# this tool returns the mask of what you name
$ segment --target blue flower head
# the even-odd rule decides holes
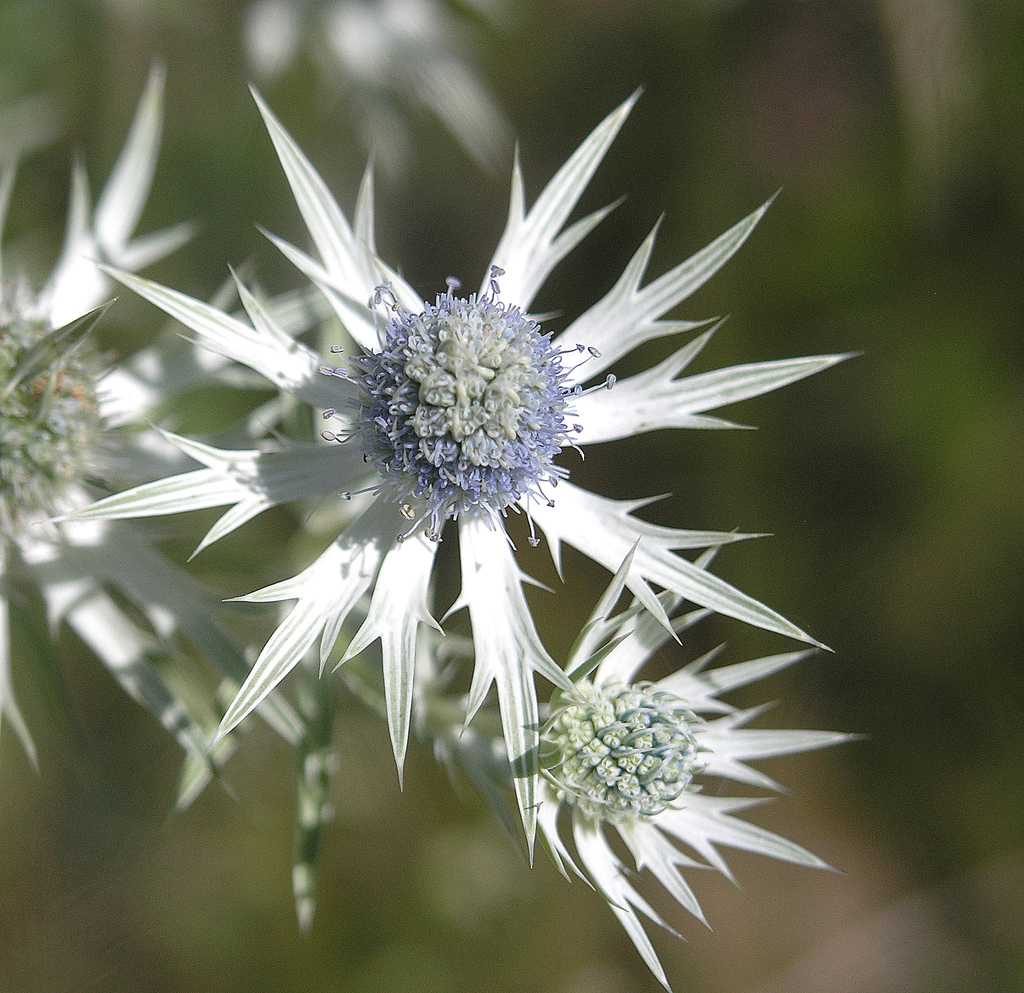
[[[569,422],[574,398],[583,391],[568,385],[570,371],[562,360],[581,349],[560,350],[552,345],[550,334],[517,307],[500,302],[498,282],[503,270],[492,268],[489,294],[456,297],[456,280],[418,315],[399,306],[386,286],[375,291],[375,303],[387,305],[387,320],[381,329],[382,349],[356,358],[347,376],[359,389],[356,422],[365,456],[381,473],[383,490],[402,505],[403,514],[412,522],[410,533],[424,526],[428,536],[437,540],[447,519],[475,515],[496,520],[510,505],[535,499],[550,504],[544,485],[554,486],[567,472],[553,463],[577,428]]]

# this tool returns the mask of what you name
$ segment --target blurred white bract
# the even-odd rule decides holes
[[[53,141],[59,132],[59,113],[51,101],[43,95],[33,95],[0,104],[0,165],[16,161],[22,156]]]
[[[781,786],[746,762],[826,747],[852,740],[850,735],[826,731],[753,729],[746,726],[762,714],[763,706],[739,711],[719,698],[725,693],[767,677],[807,657],[809,650],[781,654],[709,669],[724,645],[656,682],[642,681],[640,671],[673,636],[638,600],[616,615],[613,611],[625,587],[633,553],[629,554],[575,643],[564,669],[575,685],[571,691],[554,693],[542,731],[540,831],[558,868],[567,877],[570,869],[600,891],[657,979],[668,989],[669,982],[637,912],[670,931],[673,930],[634,887],[634,879],[609,843],[608,832],[617,832],[639,870],[647,869],[680,905],[707,926],[705,916],[682,870],[712,868],[734,879],[718,847],[739,849],[814,868],[827,868],[826,863],[800,846],[734,815],[763,801],[759,798],[700,794],[701,777],[724,779],[771,791],[781,791]],[[671,631],[678,636],[711,613],[702,608],[672,617]],[[658,597],[667,614],[674,615],[684,606],[680,596],[664,592]],[[570,824],[576,859],[560,831],[560,822]],[[705,861],[698,861],[678,848],[677,841]]]
[[[189,757],[181,798],[187,802],[211,778],[214,760],[208,753],[209,728],[199,726],[163,669],[181,633],[204,653],[231,694],[249,670],[242,649],[211,619],[212,605],[204,591],[185,571],[168,562],[137,527],[67,519],[66,515],[148,472],[168,470],[180,455],[127,429],[166,401],[218,375],[224,362],[204,351],[199,356],[175,334],[166,334],[121,366],[109,370],[88,336],[105,309],[112,282],[96,267],[103,260],[134,270],[166,256],[191,236],[189,223],[139,237],[133,234],[150,192],[161,138],[164,73],[153,69],[125,145],[93,210],[82,163],[74,165],[66,238],[58,263],[40,291],[4,257],[0,277],[0,721],[6,719],[35,763],[35,746],[13,692],[13,659],[23,671],[48,664],[44,650],[20,651],[10,625],[11,592],[26,584],[40,594],[54,640],[62,623],[67,623],[135,700],[149,709],[177,739]],[[285,703],[275,703],[265,714],[288,740],[298,741],[301,724]],[[14,164],[0,170],[0,236],[15,187]],[[295,322],[288,306],[275,308],[285,327]]]
[[[423,107],[443,124],[475,160],[493,169],[509,144],[509,129],[504,114],[475,67],[474,30],[467,20],[443,0],[299,0],[257,0],[247,8],[244,25],[245,49],[255,72],[266,80],[280,75],[304,50],[316,65],[326,89],[342,96],[351,125],[385,168],[397,172],[408,160],[414,144],[407,113]]]
[[[524,577],[503,524],[511,511],[541,530],[558,567],[564,541],[614,572],[639,540],[624,584],[667,630],[672,623],[652,586],[758,627],[816,644],[805,631],[675,551],[719,546],[751,536],[731,532],[683,530],[650,524],[633,514],[652,499],[614,501],[569,483],[565,451],[664,428],[724,428],[732,425],[706,412],[792,383],[835,364],[844,356],[826,355],[745,365],[680,377],[714,334],[708,323],[661,319],[699,288],[741,247],[767,207],[757,210],[688,260],[643,286],[656,231],[647,237],[614,287],[554,338],[528,315],[536,293],[558,263],[610,212],[610,207],[565,224],[636,100],[630,98],[595,128],[527,211],[521,171],[515,164],[508,222],[478,293],[459,296],[455,280],[430,303],[375,254],[372,174],[366,173],[351,225],[314,168],[265,104],[256,98],[319,258],[271,235],[273,241],[323,293],[360,350],[344,368],[333,368],[283,330],[240,280],[239,289],[249,323],[159,284],[111,269],[116,278],[189,328],[213,350],[249,367],[333,421],[324,445],[287,444],[236,452],[172,435],[170,440],[204,467],[120,493],[78,513],[79,520],[143,517],[230,505],[199,546],[207,547],[275,504],[342,493],[362,512],[315,561],[299,575],[239,599],[255,602],[298,601],[259,656],[220,725],[224,737],[261,704],[319,640],[323,668],[350,614],[369,596],[368,614],[346,649],[342,663],[381,639],[387,716],[396,762],[402,768],[410,726],[418,629],[436,625],[429,600],[437,544],[451,523],[459,533],[463,593],[448,612],[467,607],[473,629],[475,668],[464,714],[471,721],[496,682],[504,737],[525,832],[531,851],[537,825],[539,717],[534,672],[568,692],[574,685],[541,644],[522,589]],[[607,368],[647,340],[701,329],[701,333],[660,364],[616,384]]]

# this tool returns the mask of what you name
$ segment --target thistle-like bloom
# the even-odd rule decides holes
[[[572,449],[667,427],[718,428],[730,425],[705,412],[789,383],[835,364],[842,356],[822,356],[747,365],[678,378],[714,333],[711,327],[654,368],[615,384],[607,367],[643,342],[703,325],[659,318],[703,285],[741,245],[764,212],[763,207],[691,258],[645,286],[641,285],[656,233],[651,232],[610,291],[555,338],[528,311],[548,273],[608,214],[608,207],[562,228],[634,103],[632,98],[599,124],[527,212],[519,163],[514,169],[509,220],[479,293],[458,296],[455,283],[429,303],[374,254],[372,180],[367,173],[351,226],[315,170],[262,100],[259,106],[321,260],[271,235],[272,240],[322,291],[360,350],[340,368],[324,367],[318,357],[281,330],[242,284],[239,288],[251,325],[180,293],[121,272],[116,278],[186,325],[211,348],[249,366],[333,420],[325,439],[336,444],[231,452],[177,437],[174,441],[205,468],[120,493],[81,513],[87,519],[148,516],[232,504],[199,546],[203,548],[276,503],[343,492],[366,510],[300,575],[239,599],[256,602],[299,601],[264,648],[220,727],[226,735],[268,696],[319,638],[322,664],[327,661],[346,619],[364,596],[370,595],[368,615],[348,646],[343,662],[381,638],[388,717],[396,760],[401,771],[409,730],[417,628],[434,622],[427,604],[437,542],[451,521],[458,526],[463,586],[454,609],[468,607],[475,641],[475,668],[467,703],[468,723],[496,682],[509,758],[517,769],[516,791],[528,840],[536,830],[538,714],[534,672],[567,690],[573,687],[539,640],[521,587],[524,578],[502,525],[508,513],[522,513],[544,533],[557,566],[564,541],[613,571],[641,537],[626,584],[666,628],[670,624],[652,583],[708,608],[794,638],[814,642],[803,630],[674,551],[715,546],[746,536],[733,533],[681,530],[650,524],[632,514],[651,500],[616,501],[582,490],[567,480]]]
[[[247,671],[241,648],[211,619],[208,597],[185,571],[167,562],[138,529],[92,521],[54,520],[94,501],[97,482],[105,489],[138,479],[138,464],[167,466],[167,453],[155,452],[140,437],[119,429],[142,415],[213,370],[183,360],[183,347],[175,335],[144,350],[123,367],[107,370],[89,337],[112,283],[94,264],[103,258],[130,270],[156,261],[183,243],[191,232],[188,224],[132,238],[152,184],[162,129],[163,71],[153,70],[123,150],[93,211],[82,165],[75,164],[67,231],[62,256],[41,292],[35,294],[23,276],[0,284],[0,721],[6,718],[35,762],[35,747],[13,693],[9,597],[22,583],[34,586],[43,598],[52,630],[65,621],[104,663],[127,693],[152,711],[193,757],[189,790],[198,789],[209,776],[208,734],[197,726],[161,672],[158,664],[180,631],[203,650],[230,688],[237,688]],[[267,713],[285,735],[297,738],[298,720],[280,701]],[[13,164],[0,174],[0,236],[3,230],[14,182]],[[141,624],[111,596],[111,588],[132,602],[149,624]],[[161,373],[160,390],[151,389],[149,376]]]
[[[408,111],[424,108],[444,125],[474,159],[493,167],[509,143],[507,119],[472,62],[474,39],[470,26],[446,0],[256,0],[246,9],[244,42],[250,61],[259,76],[270,79],[282,72],[306,49],[332,92],[342,83],[350,110],[349,117],[367,149],[372,149],[384,165],[393,170],[402,166],[412,148],[407,120]]]
[[[571,652],[566,671],[575,682],[572,691],[556,693],[542,731],[541,833],[559,870],[568,878],[567,868],[592,883],[604,897],[655,976],[668,989],[668,980],[636,911],[672,930],[635,888],[631,876],[609,843],[608,832],[618,832],[639,871],[645,869],[687,910],[707,925],[700,905],[681,870],[712,867],[732,880],[732,873],[717,847],[735,848],[815,868],[828,868],[821,859],[790,841],[734,815],[763,801],[755,798],[700,794],[701,777],[715,777],[773,791],[782,788],[747,761],[802,752],[847,742],[854,736],[813,730],[761,730],[747,727],[765,708],[738,710],[719,698],[725,693],[769,676],[805,658],[811,652],[799,651],[708,669],[723,645],[659,681],[645,681],[639,676],[644,665],[670,638],[669,632],[637,601],[615,617],[611,613],[625,586],[631,556],[626,559]],[[702,609],[676,616],[671,629],[678,635],[710,613]],[[662,593],[658,600],[672,614],[683,604],[678,595]],[[559,830],[560,820],[570,822],[577,861]],[[677,847],[677,841],[705,860],[701,863]]]

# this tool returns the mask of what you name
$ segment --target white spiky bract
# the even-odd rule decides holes
[[[52,633],[65,623],[85,642],[127,693],[149,710],[186,750],[191,762],[186,800],[197,795],[224,754],[208,755],[208,731],[197,724],[160,668],[180,633],[204,653],[228,694],[236,692],[248,671],[241,648],[212,618],[209,597],[185,571],[167,561],[138,530],[101,521],[49,520],[37,512],[6,534],[0,531],[0,719],[13,728],[34,763],[36,750],[12,692],[13,655],[6,581],[30,582],[40,592]],[[55,344],[47,360],[58,369],[65,360],[64,350],[81,345],[113,284],[95,265],[105,259],[127,270],[147,265],[167,255],[189,237],[189,224],[137,237],[133,236],[152,186],[162,133],[164,73],[159,65],[151,71],[125,143],[93,211],[82,164],[74,166],[67,229],[60,258],[40,294],[31,294],[23,278],[14,284],[13,300],[0,299],[0,316],[31,322]],[[89,464],[97,477],[121,480],[125,466],[135,473],[151,452],[143,438],[112,430],[142,417],[160,403],[215,377],[223,366],[182,343],[176,333],[162,337],[123,366],[111,369],[98,384],[96,398],[105,431]],[[282,491],[290,496],[309,491],[305,466],[293,467],[294,458],[252,453],[234,469],[243,479],[262,471],[269,506]],[[263,714],[288,741],[299,740],[300,721],[286,701],[275,701]],[[267,305],[291,334],[310,325],[296,298]],[[61,492],[58,509],[66,514],[87,504],[94,498],[77,482]],[[14,184],[14,164],[0,169],[0,242]],[[113,589],[134,605],[150,630],[145,630],[110,594]],[[180,441],[190,455],[216,460],[216,450]],[[175,454],[173,435],[159,453],[159,463]],[[225,475],[222,471],[211,474],[223,494]],[[201,472],[193,475],[193,499],[203,478]],[[236,486],[230,497],[249,492]],[[0,278],[11,276],[9,263]],[[34,375],[52,372],[42,366]],[[221,522],[225,534],[232,522]]]
[[[608,832],[617,831],[639,870],[647,869],[681,906],[706,925],[701,906],[681,870],[710,867],[734,879],[719,847],[738,849],[814,868],[829,868],[825,862],[799,845],[735,816],[764,800],[759,798],[702,795],[694,785],[660,813],[599,816],[585,803],[559,802],[557,766],[542,783],[539,827],[556,867],[568,879],[570,870],[593,885],[604,897],[657,980],[668,990],[669,982],[639,915],[673,931],[640,893],[609,841]],[[769,676],[807,657],[813,650],[796,651],[708,669],[722,646],[652,684],[651,690],[668,693],[696,717],[686,729],[696,736],[702,775],[778,791],[783,788],[746,762],[842,744],[856,737],[842,733],[808,730],[766,730],[745,728],[763,709],[738,710],[720,699],[723,694]],[[662,624],[636,599],[628,609],[614,616],[611,611],[625,588],[636,548],[626,558],[575,645],[565,669],[577,679],[583,673],[594,693],[614,693],[641,680],[641,668],[671,637]],[[678,634],[708,614],[700,610],[680,615],[672,625]],[[681,607],[683,599],[667,591],[659,596],[662,608],[671,614]],[[575,857],[560,827],[563,821],[570,821]],[[676,843],[684,845],[703,861],[686,854]]]
[[[303,573],[260,594],[257,599],[295,599],[298,603],[262,653],[219,730],[223,737],[256,708],[321,635],[327,653],[357,597],[372,591],[371,614],[345,657],[382,638],[389,720],[396,759],[401,763],[408,731],[413,659],[410,651],[419,623],[431,623],[425,600],[433,553],[420,545],[400,549],[393,542],[405,525],[375,506]],[[562,481],[551,507],[526,498],[520,505],[545,533],[557,565],[561,542],[567,542],[613,571],[631,546],[643,539],[625,583],[666,627],[669,623],[652,584],[719,612],[796,639],[816,643],[798,627],[675,551],[718,546],[748,536],[725,532],[680,530],[648,524],[633,513],[651,500],[613,501]],[[531,848],[536,826],[537,776],[529,755],[537,747],[535,671],[559,685],[561,678],[534,632],[517,569],[500,528],[490,532],[478,517],[459,519],[464,594],[458,605],[469,607],[477,649],[469,716],[496,681],[510,762],[523,773],[517,791],[524,826]],[[370,354],[381,348],[378,326],[368,301],[385,281],[396,306],[416,315],[425,307],[419,293],[374,254],[372,180],[368,170],[351,224],[318,173],[258,94],[254,95],[319,258],[271,235],[273,242],[321,291],[358,346]],[[85,519],[121,518],[222,504],[233,505],[203,545],[304,485],[308,496],[332,487],[355,491],[368,486],[366,467],[320,448],[266,455],[192,450],[208,468],[155,482],[97,503],[80,515]],[[704,412],[771,390],[831,366],[842,356],[821,356],[739,367],[682,379],[674,378],[707,341],[706,334],[651,371],[626,380],[622,390],[601,390],[579,397],[582,438],[594,442],[663,426],[723,427]],[[488,272],[502,271],[501,299],[525,313],[552,270],[607,214],[609,207],[569,224],[571,213],[636,101],[635,95],[610,114],[583,142],[528,210],[521,171],[516,161],[507,223]],[[319,357],[283,332],[241,287],[249,323],[147,280],[110,269],[117,279],[188,327],[209,348],[268,377],[275,385],[316,407],[330,408],[345,423],[342,435],[354,430],[351,381],[318,374]],[[654,233],[646,240],[615,287],[557,337],[558,346],[594,345],[596,358],[585,368],[597,373],[644,341],[699,326],[661,318],[703,285],[739,248],[763,213],[761,208],[691,259],[642,287]],[[400,631],[387,630],[400,617]]]

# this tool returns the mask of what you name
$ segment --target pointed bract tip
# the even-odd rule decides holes
[[[793,661],[789,664],[797,664],[806,660],[809,658],[819,655],[821,650],[817,647],[810,647],[793,653]]]
[[[837,353],[828,357],[832,359],[832,364],[836,364],[856,358],[862,357],[866,354],[864,351],[857,350],[841,353]]]
[[[150,63],[149,71],[147,79],[147,85],[158,85],[162,87],[166,81],[167,71],[166,65],[162,59],[158,58],[154,58]]]
[[[873,735],[861,732],[838,732],[835,741],[831,742],[832,745],[846,744],[861,742],[865,742],[873,740]]]
[[[614,200],[604,207],[596,211],[594,214],[602,219],[610,214],[629,199],[629,194],[622,194]]]
[[[141,283],[142,279],[127,271],[103,262],[93,260],[96,267],[110,277],[128,287],[132,289],[131,282],[134,280]]]
[[[603,119],[602,124],[604,126],[613,125],[615,132],[620,128],[633,109],[643,93],[643,88],[639,87],[623,101]]]

